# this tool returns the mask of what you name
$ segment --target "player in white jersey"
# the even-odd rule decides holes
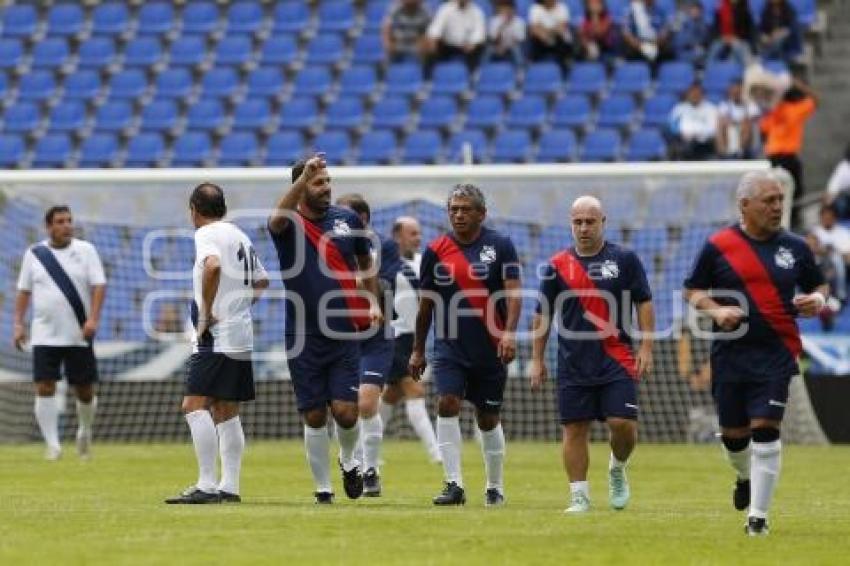
[[[49,238],[31,247],[25,252],[18,281],[14,321],[14,346],[22,350],[27,340],[24,320],[31,300],[34,305],[30,333],[33,356],[33,376],[36,388],[35,417],[47,446],[46,459],[55,460],[61,456],[58,427],[59,407],[56,397],[56,383],[61,377],[60,369],[64,366],[64,374],[75,391],[78,420],[77,449],[80,457],[89,458],[96,401],[94,385],[98,378],[97,366],[91,343],[97,330],[105,294],[106,280],[101,262],[94,245],[73,237],[73,219],[68,206],[55,206],[46,211],[45,221]]]
[[[210,183],[203,183],[194,189],[190,199],[190,211],[195,229],[196,254],[193,270],[194,299],[192,304],[193,350],[187,373],[186,390],[182,405],[191,433],[199,469],[199,480],[179,495],[165,501],[171,504],[188,504],[241,502],[239,480],[245,441],[239,415],[239,403],[255,398],[252,363],[253,335],[251,307],[269,285],[267,273],[257,257],[250,239],[236,226],[223,220],[226,213],[226,205],[222,188]],[[221,457],[221,481],[216,481],[216,455]]]

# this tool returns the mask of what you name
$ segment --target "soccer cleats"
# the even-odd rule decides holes
[[[766,519],[754,517],[749,517],[746,525],[745,526],[745,533],[749,536],[753,537],[766,536],[770,533]]]
[[[464,489],[454,482],[447,482],[441,494],[433,498],[433,504],[437,506],[451,506],[464,505],[466,501]]]
[[[505,503],[505,497],[498,489],[494,488],[488,488],[485,493],[485,507],[494,507],[503,506]]]
[[[566,514],[580,514],[588,512],[590,509],[590,500],[584,492],[575,492],[571,494],[570,506],[563,512]]]
[[[199,489],[195,486],[191,486],[185,490],[179,495],[165,500],[165,504],[218,504],[222,502],[219,492],[207,492]]]
[[[381,493],[381,486],[380,477],[375,468],[369,468],[363,476],[363,496],[368,497],[380,497]]]
[[[613,467],[609,469],[609,502],[612,508],[616,510],[623,510],[627,505],[630,498],[630,488],[624,467]]]
[[[743,511],[750,505],[750,479],[743,480],[737,479],[733,492],[733,504],[736,510]]]

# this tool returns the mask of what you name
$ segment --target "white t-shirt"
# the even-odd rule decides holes
[[[512,47],[519,44],[525,40],[526,33],[525,24],[521,18],[515,16],[511,20],[506,22],[504,17],[500,15],[496,15],[490,20],[489,33],[490,40],[494,42],[501,40],[497,45],[500,47]]]
[[[741,103],[737,103],[731,100],[725,100],[720,102],[717,108],[718,116],[726,119],[729,123],[726,129],[727,147],[727,153],[733,155],[738,153],[747,148],[742,148],[741,137],[741,130],[745,121],[750,120],[755,120],[759,115],[759,110],[757,105],[751,101],[745,101]]]
[[[393,320],[391,324],[395,332],[395,336],[406,334],[411,334],[415,332],[415,324],[419,303],[419,295],[417,290],[413,288],[408,279],[400,270],[396,277],[396,289],[394,297],[394,309],[398,318]],[[420,274],[421,254],[417,253],[412,259],[401,258],[407,265],[411,267],[418,278]]]
[[[226,221],[217,221],[198,228],[194,235],[196,252],[193,273],[194,302],[200,310],[202,303],[202,279],[205,259],[211,256],[218,256],[221,265],[220,282],[212,307],[212,315],[218,321],[210,328],[214,352],[245,352],[253,350],[253,330],[251,310],[253,294],[253,282],[267,278],[267,273],[256,255],[251,241],[238,227]],[[198,352],[198,334],[193,331],[193,351]]]
[[[88,346],[87,342],[83,336],[81,327],[72,307],[53,279],[38,258],[28,249],[24,254],[17,286],[18,290],[31,292],[33,313],[31,322],[30,341],[33,346]],[[102,264],[94,246],[87,241],[72,239],[70,244],[64,248],[51,248],[47,239],[39,243],[48,247],[73,283],[84,305],[87,315],[91,312],[91,287],[105,285],[106,280]]]
[[[845,190],[850,190],[850,160],[842,160],[836,167],[829,180],[827,188],[827,193],[830,195],[836,195]]]
[[[703,100],[699,105],[695,106],[687,102],[678,103],[671,112],[671,120],[675,128],[685,140],[696,140],[700,142],[705,142],[715,138],[717,129],[717,108],[710,102]]]
[[[843,226],[835,224],[829,231],[824,226],[820,225],[813,228],[813,232],[823,246],[831,246],[833,250],[843,255],[850,254],[850,230]]]
[[[558,2],[550,10],[540,4],[534,4],[530,7],[529,14],[529,25],[538,25],[548,30],[561,29],[564,23],[568,23],[570,20],[569,10],[564,3]]]
[[[428,29],[428,36],[433,39],[439,39],[450,46],[457,47],[462,47],[468,44],[477,45],[484,42],[486,38],[486,25],[485,16],[481,8],[472,1],[463,9],[460,8],[456,2],[446,2],[440,6]]]

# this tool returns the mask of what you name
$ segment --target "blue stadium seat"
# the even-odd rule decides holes
[[[619,132],[615,130],[602,128],[591,132],[587,135],[583,141],[581,151],[581,160],[587,162],[597,162],[614,161],[618,159],[622,142]]]
[[[364,111],[362,102],[359,97],[340,97],[328,106],[325,113],[325,128],[335,129],[339,128],[344,129],[355,129],[362,125],[364,120]]]
[[[81,143],[77,166],[86,168],[109,167],[117,160],[119,148],[117,138],[111,134],[97,134],[90,135]]]
[[[0,38],[0,71],[15,69],[23,62],[24,48],[20,40],[13,38]]]
[[[229,98],[236,94],[240,86],[240,81],[236,69],[226,67],[224,68],[214,68],[210,70],[203,76],[201,84],[204,96],[209,96],[225,98]]]
[[[490,156],[491,160],[497,163],[507,163],[526,162],[529,160],[531,149],[531,139],[529,133],[524,130],[507,130],[498,134],[494,140],[492,150]]]
[[[37,168],[53,168],[64,167],[71,156],[73,145],[72,141],[68,135],[62,134],[47,134],[36,142],[32,165]]]
[[[221,140],[217,162],[217,166],[247,166],[253,164],[259,153],[259,145],[256,137],[253,133],[243,132],[234,132],[225,137]]]
[[[560,93],[563,89],[563,80],[561,70],[557,64],[550,62],[542,62],[529,65],[526,72],[523,91],[528,94],[554,95]]]
[[[101,89],[101,81],[98,73],[91,70],[79,70],[67,76],[64,81],[64,97],[71,99],[78,99],[87,101],[98,96]]]
[[[260,96],[274,98],[280,95],[284,86],[284,78],[279,68],[273,67],[260,67],[250,72],[247,79],[247,90],[246,95],[249,97],[256,97]]]
[[[167,33],[174,29],[176,20],[173,8],[171,2],[149,2],[142,5],[139,10],[137,17],[137,30],[140,35],[159,35]]]
[[[29,38],[37,31],[39,20],[34,4],[18,4],[5,6],[2,13],[2,34],[7,37],[12,37]]]
[[[224,38],[217,44],[215,51],[215,61],[216,65],[243,65],[251,61],[253,48],[251,37],[244,35],[233,35]]]
[[[93,37],[82,42],[78,49],[78,68],[101,68],[111,64],[115,60],[116,56],[115,43],[110,37]]]
[[[433,70],[432,81],[432,93],[454,95],[460,94],[468,90],[469,86],[469,73],[466,65],[459,62],[445,62],[436,64]]]
[[[396,138],[394,132],[387,130],[375,130],[367,133],[361,138],[359,146],[358,164],[363,165],[381,165],[391,163],[395,157],[396,151]]]
[[[163,52],[161,43],[158,37],[154,36],[142,36],[133,39],[127,43],[124,49],[124,67],[149,67],[159,62],[163,59]]]
[[[353,63],[358,64],[379,64],[383,62],[385,58],[384,46],[381,36],[377,34],[364,34],[355,41],[353,51]]]
[[[597,125],[604,127],[613,127],[622,128],[627,127],[635,120],[635,105],[634,100],[630,95],[614,94],[602,100],[599,105],[598,110],[598,114]]]
[[[203,132],[186,132],[175,140],[172,150],[171,165],[179,167],[202,166],[211,158],[213,149],[209,135]]]
[[[817,6],[815,0],[790,0],[791,5],[793,6],[797,14],[799,23],[806,28],[810,27],[814,24],[817,17]]]
[[[261,64],[266,65],[277,65],[288,66],[296,62],[299,57],[299,49],[296,38],[292,35],[276,35],[268,38],[261,49],[260,58]]]
[[[6,108],[3,115],[3,126],[2,130],[7,133],[11,132],[20,133],[29,133],[37,128],[41,120],[41,115],[37,105],[33,103],[23,100],[19,100]]]
[[[176,126],[179,118],[179,110],[175,100],[168,98],[162,99],[155,99],[149,102],[142,108],[141,115],[141,127],[143,130],[164,131],[170,131]]]
[[[77,100],[64,100],[52,108],[49,117],[49,130],[52,132],[63,132],[72,133],[80,129],[85,125],[86,119],[86,111],[84,103]]]
[[[117,98],[136,99],[143,95],[147,89],[148,85],[148,81],[144,73],[138,69],[128,69],[115,74],[111,78],[109,82],[110,97]]]
[[[789,73],[789,69],[787,64],[785,61],[775,60],[763,60],[762,65],[765,69],[777,74]]]
[[[602,91],[606,85],[606,75],[604,66],[599,63],[577,63],[572,67],[567,84],[567,90],[571,93],[596,94]]]
[[[68,60],[70,53],[66,40],[62,38],[48,38],[36,43],[33,49],[32,62],[33,67],[45,69],[54,69],[63,66]]]
[[[735,62],[727,61],[714,61],[708,63],[705,70],[703,80],[703,86],[706,92],[721,93],[725,93],[732,82],[741,78],[743,71],[740,65]]]
[[[251,34],[257,33],[262,28],[264,15],[262,7],[259,3],[251,1],[238,1],[230,5],[227,12],[227,26],[228,32],[233,32]]]
[[[310,97],[296,97],[285,102],[280,109],[280,127],[288,129],[306,129],[316,126],[319,118],[318,107],[314,98]]]
[[[306,95],[321,96],[327,93],[330,89],[332,82],[332,77],[328,68],[324,67],[307,67],[298,72],[294,81],[295,95]]]
[[[20,98],[30,101],[43,101],[52,97],[56,91],[56,83],[52,72],[40,70],[27,73],[19,79],[18,89]]]
[[[96,35],[121,35],[129,32],[130,22],[130,16],[128,8],[126,4],[118,2],[106,2],[96,6],[92,14],[92,33]]]
[[[324,35],[318,35],[310,41],[306,48],[306,59],[309,64],[334,65],[341,60],[345,49],[345,44],[342,37],[336,34],[328,34]]]
[[[301,157],[304,152],[304,140],[302,134],[296,131],[286,131],[276,133],[269,137],[266,144],[266,150],[264,163],[267,165],[290,165]]]
[[[273,21],[273,27],[275,31],[280,31],[294,33],[301,33],[308,27],[310,20],[310,10],[308,4],[300,0],[287,0],[276,4],[274,8]]]
[[[8,168],[20,166],[26,152],[26,146],[25,142],[20,136],[0,133],[0,167]]]
[[[454,122],[457,116],[457,104],[453,98],[446,96],[432,96],[423,102],[419,110],[419,127],[424,128],[443,128],[451,126]]]
[[[511,103],[506,121],[507,126],[515,128],[540,128],[545,124],[547,111],[546,103],[543,97],[535,95],[526,95]]]
[[[187,127],[192,130],[215,130],[223,126],[226,118],[226,114],[224,106],[219,99],[211,98],[205,98],[197,101],[189,107],[187,114]]]
[[[410,104],[407,98],[403,97],[390,95],[382,98],[376,102],[372,109],[372,126],[376,128],[386,128],[399,129],[404,127],[408,123],[410,114]]]
[[[161,135],[157,133],[143,133],[133,136],[128,142],[126,155],[124,161],[124,165],[128,167],[146,167],[157,166],[159,162],[163,159],[165,150],[165,144]]]
[[[625,62],[615,69],[612,81],[611,90],[616,93],[639,94],[643,94],[649,89],[651,82],[651,75],[649,66],[643,62]]]
[[[551,125],[555,127],[583,128],[586,127],[590,120],[592,107],[588,97],[582,94],[572,94],[564,97],[556,102],[551,115]]]
[[[247,98],[240,102],[234,110],[233,117],[233,127],[236,129],[243,129],[260,130],[267,126],[272,119],[271,106],[267,98]]]
[[[85,24],[85,18],[83,10],[80,5],[67,3],[53,5],[49,10],[47,14],[47,26],[48,34],[52,36],[60,36],[65,37],[78,35],[82,31]]]
[[[494,128],[499,126],[503,123],[504,109],[504,105],[500,97],[487,95],[475,97],[468,105],[466,115],[466,126],[476,128]]]
[[[433,164],[440,160],[442,146],[442,142],[439,132],[432,130],[420,130],[411,133],[405,140],[403,146],[403,162],[409,164]]]
[[[342,74],[339,81],[341,94],[363,96],[369,96],[377,89],[377,79],[374,66],[368,65],[354,65],[345,70]]]
[[[672,94],[664,93],[659,93],[645,101],[643,109],[643,125],[650,127],[666,127],[669,122],[670,113],[678,101],[677,97]]]
[[[488,63],[481,67],[478,78],[476,88],[477,93],[506,95],[512,92],[516,87],[516,80],[517,72],[511,63]]]
[[[614,23],[619,25],[625,23],[626,15],[629,5],[629,0],[607,0],[606,4],[608,8],[608,11]]]
[[[382,23],[387,15],[389,6],[391,6],[391,2],[387,0],[369,0],[366,5],[364,11],[364,27],[365,29],[373,32],[381,29]]]
[[[447,160],[451,163],[461,163],[465,160],[464,153],[467,147],[472,154],[473,162],[480,163],[485,159],[487,154],[487,138],[485,134],[482,130],[472,129],[466,129],[455,134],[450,138],[448,146],[449,155],[447,155]]]
[[[414,63],[394,63],[389,66],[386,73],[386,92],[392,94],[400,94],[413,95],[419,92],[422,86],[423,79],[421,65]]]
[[[693,65],[688,62],[678,61],[664,62],[659,68],[656,92],[672,93],[678,95],[682,94],[695,80]]]
[[[195,66],[199,65],[205,61],[207,57],[207,52],[206,41],[202,36],[194,35],[188,35],[177,39],[171,45],[169,51],[169,64],[171,67],[180,66]]]
[[[575,135],[572,130],[566,129],[553,129],[543,133],[539,141],[539,147],[537,155],[537,160],[541,162],[564,162],[573,161],[577,152],[577,143]]]
[[[188,70],[184,68],[178,69],[167,69],[158,75],[155,82],[157,95],[183,99],[189,96],[193,87],[193,83],[191,75]]]
[[[95,129],[99,131],[110,132],[121,132],[128,128],[131,124],[133,119],[133,109],[131,104],[126,100],[108,100],[97,109],[95,116]]]
[[[666,143],[660,132],[654,128],[642,129],[633,133],[628,144],[625,158],[629,161],[645,161],[664,160],[667,155]]]
[[[348,159],[351,149],[351,143],[349,135],[343,131],[328,131],[318,134],[314,141],[314,149],[318,152],[325,152],[327,163],[338,165],[343,164]]]
[[[354,26],[355,20],[355,9],[353,3],[349,0],[325,0],[318,5],[318,21],[320,33],[335,32],[347,32]]]
[[[197,34],[209,34],[217,30],[219,25],[219,12],[217,6],[210,2],[203,2],[196,1],[187,3],[183,11],[182,18],[184,33]]]

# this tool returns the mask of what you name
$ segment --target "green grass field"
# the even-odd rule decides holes
[[[501,509],[483,508],[482,460],[475,444],[467,444],[464,456],[468,503],[464,508],[434,509],[429,502],[441,485],[441,468],[427,463],[418,443],[393,441],[385,448],[384,497],[346,501],[337,477],[337,505],[319,508],[311,501],[312,488],[300,442],[250,443],[243,469],[243,505],[166,506],[161,501],[194,481],[195,467],[191,445],[97,445],[94,461],[81,463],[68,446],[63,461],[42,461],[42,448],[36,445],[0,447],[0,564],[415,564],[443,564],[686,563],[847,564],[850,554],[850,504],[845,475],[850,469],[850,447],[787,447],[769,538],[749,539],[742,533],[743,515],[733,510],[730,501],[731,476],[716,446],[641,445],[631,463],[632,505],[623,513],[607,508],[606,446],[593,446],[590,492],[596,508],[585,516],[564,516],[567,488],[560,464],[558,445],[547,443],[510,443],[506,471],[508,505]]]

